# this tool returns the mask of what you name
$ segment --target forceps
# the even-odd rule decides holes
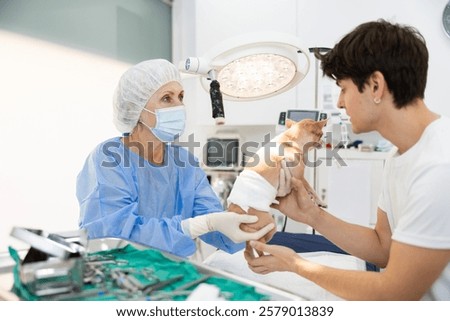
[[[159,280],[154,283],[150,284],[146,286],[142,289],[142,293],[145,295],[149,295],[150,294],[154,291],[161,289],[182,279],[185,276],[181,275],[178,275],[163,281],[159,281]]]

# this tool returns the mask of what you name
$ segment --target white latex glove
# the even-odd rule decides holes
[[[220,212],[216,213],[212,213],[199,216],[192,218],[186,219],[181,222],[181,226],[184,233],[194,239],[203,234],[214,231],[219,231],[236,243],[252,240],[258,240],[274,228],[274,224],[270,223],[258,231],[254,232],[245,232],[240,229],[239,225],[242,223],[254,223],[258,221],[258,217],[254,215],[240,214],[232,212]]]
[[[281,162],[281,167],[279,177],[279,186],[277,192],[277,197],[283,197],[290,193],[291,191],[291,182],[292,174],[289,168],[286,164],[286,161],[283,159]]]

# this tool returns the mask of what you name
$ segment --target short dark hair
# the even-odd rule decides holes
[[[314,53],[321,62],[321,67],[324,74],[336,80],[351,79],[361,93],[369,77],[373,72],[378,71],[382,73],[387,83],[388,89],[392,93],[396,107],[401,108],[419,98],[423,99],[427,80],[428,60],[428,52],[425,40],[418,30],[410,26],[394,24],[381,19],[376,21],[361,24],[339,41],[331,51],[322,54],[318,52]]]

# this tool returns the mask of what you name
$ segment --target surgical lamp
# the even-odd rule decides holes
[[[212,116],[218,125],[225,124],[225,115],[223,105],[223,99],[238,101],[251,101],[270,97],[284,92],[292,88],[302,80],[308,72],[310,63],[308,51],[301,49],[298,38],[287,34],[266,32],[246,34],[223,41],[214,47],[201,57],[190,57],[180,62],[179,69],[183,72],[200,75],[201,84],[205,90],[210,92],[212,107]]]

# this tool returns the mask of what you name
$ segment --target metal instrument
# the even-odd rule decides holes
[[[64,237],[57,234],[47,233],[43,230],[14,227],[10,234],[14,237],[27,243],[36,249],[50,256],[65,259],[75,256],[79,256],[85,252],[85,247],[81,244],[73,242],[68,242]]]
[[[156,283],[152,284],[149,285],[142,289],[143,294],[145,295],[149,295],[153,292],[157,290],[159,290],[180,280],[185,276],[182,275],[178,275],[176,276],[163,281],[157,281]]]
[[[70,235],[71,241],[61,235],[47,233],[41,230],[14,227],[10,235],[27,243],[31,246],[24,259],[20,262],[19,275],[21,283],[34,295],[43,297],[65,293],[81,291],[84,283],[84,264],[83,257],[86,251],[84,242],[86,239],[84,231],[78,231],[78,238],[73,238],[75,235]]]

